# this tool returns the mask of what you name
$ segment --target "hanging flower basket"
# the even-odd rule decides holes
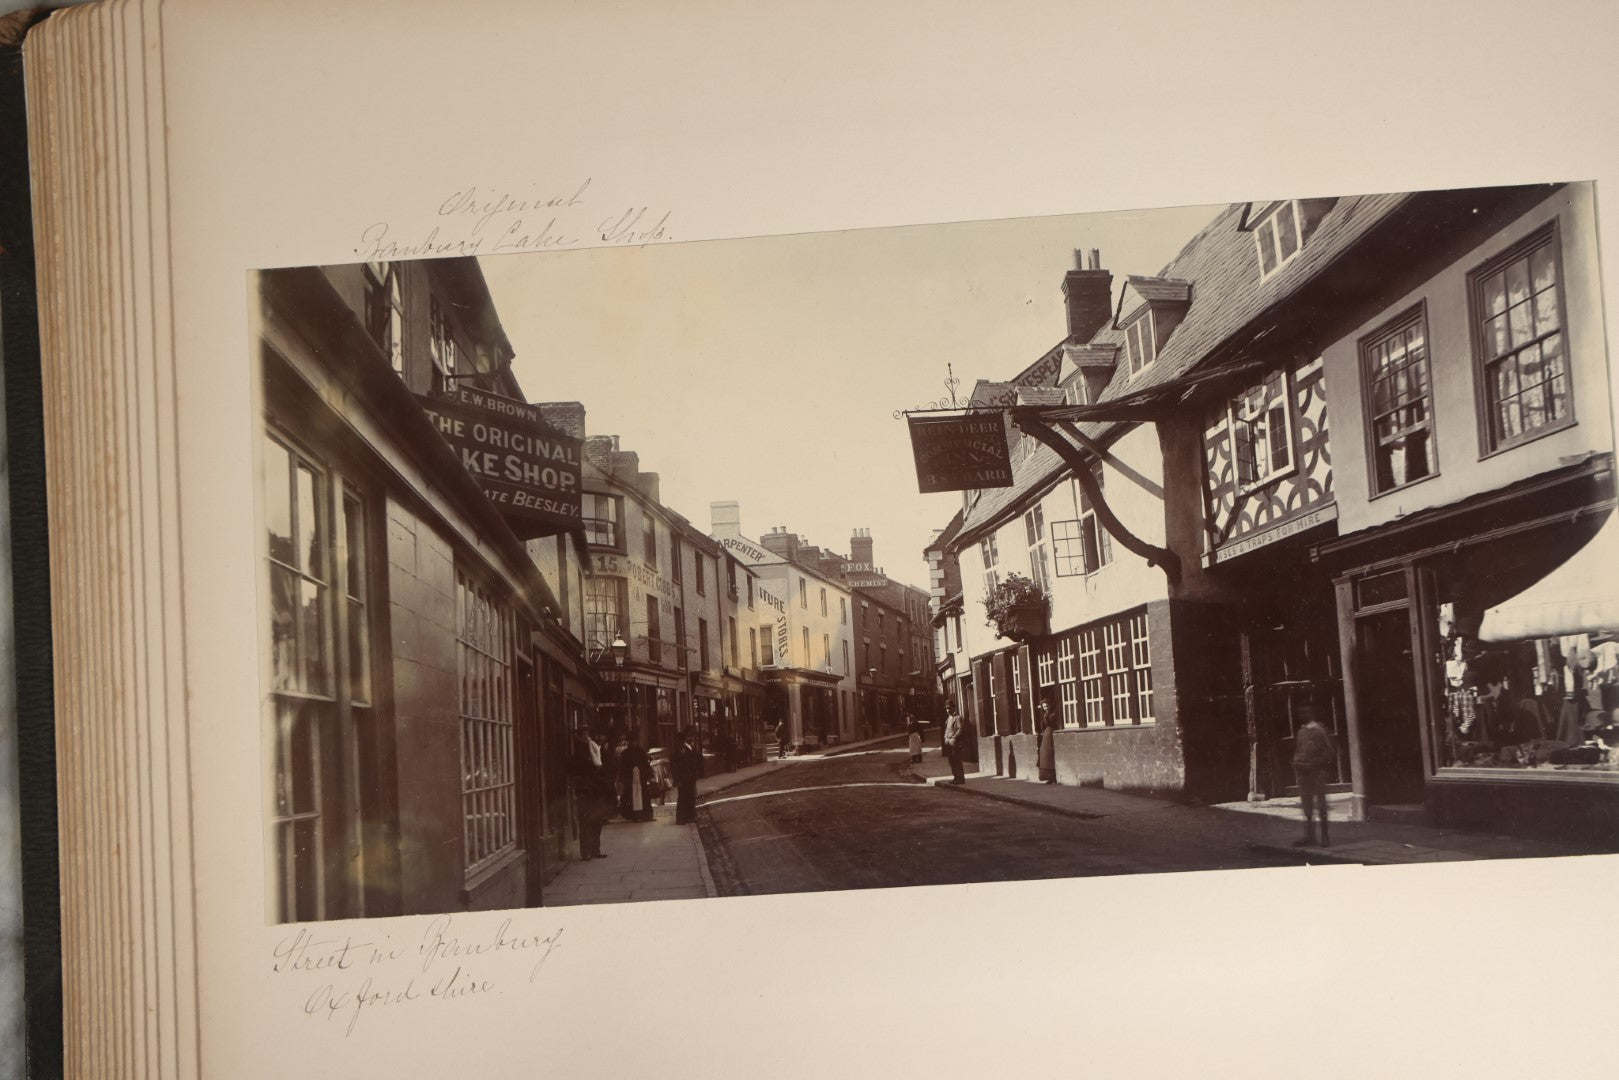
[[[1030,578],[1011,572],[983,599],[989,624],[999,636],[1022,642],[1046,634],[1049,608],[1049,599]]]

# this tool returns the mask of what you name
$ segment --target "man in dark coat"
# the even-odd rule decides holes
[[[601,832],[606,819],[611,814],[614,801],[614,787],[602,763],[602,748],[585,728],[575,731],[574,746],[569,769],[572,781],[579,824],[580,856],[582,860],[607,857],[601,850]]]
[[[1317,709],[1313,703],[1305,702],[1297,706],[1295,714],[1300,723],[1296,736],[1293,763],[1299,786],[1306,833],[1295,846],[1313,846],[1316,842],[1316,820],[1319,819],[1320,846],[1329,846],[1326,794],[1327,775],[1336,763],[1336,752],[1331,735],[1319,721]]]
[[[671,758],[671,766],[677,791],[676,824],[687,824],[695,821],[696,799],[696,783],[703,773],[703,761],[701,753],[696,747],[690,732],[683,731],[679,737]]]

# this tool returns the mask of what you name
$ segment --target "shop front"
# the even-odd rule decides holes
[[[1334,576],[1355,806],[1359,817],[1425,816],[1436,823],[1579,841],[1619,836],[1619,771],[1612,718],[1619,697],[1619,610],[1601,601],[1614,579],[1608,548],[1619,556],[1619,537],[1598,535],[1613,506],[1611,459],[1605,455],[1456,507],[1417,515],[1401,525],[1320,545],[1325,560],[1363,557]]]

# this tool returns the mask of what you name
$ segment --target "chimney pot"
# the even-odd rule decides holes
[[[1098,249],[1090,249],[1088,269],[1097,270],[1101,269],[1100,253]]]

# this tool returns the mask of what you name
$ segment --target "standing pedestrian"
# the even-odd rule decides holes
[[[949,783],[957,785],[965,784],[963,757],[963,748],[964,726],[960,715],[952,711],[946,724],[943,737],[945,751],[950,763],[953,778]]]
[[[919,764],[922,760],[922,739],[921,726],[914,716],[907,715],[908,748],[911,762]]]
[[[1328,770],[1336,764],[1336,752],[1331,735],[1320,722],[1316,706],[1308,701],[1296,706],[1295,715],[1301,722],[1296,735],[1293,763],[1297,777],[1304,818],[1305,834],[1294,846],[1310,846],[1316,844],[1316,819],[1319,819],[1319,846],[1329,846],[1328,822],[1325,790]]]
[[[788,737],[787,728],[784,720],[779,721],[775,729],[775,735],[778,752],[778,758],[784,759]]]
[[[614,803],[614,790],[612,782],[604,767],[602,747],[585,727],[576,730],[570,769],[579,824],[580,860],[606,857],[601,848],[601,831]]]
[[[1038,776],[1041,783],[1056,784],[1055,745],[1056,717],[1048,702],[1042,700],[1038,705],[1039,727],[1039,737],[1037,758]]]
[[[619,755],[620,813],[626,820],[643,822],[652,820],[652,770],[650,760],[645,749],[641,747],[639,733],[633,729],[628,732],[626,745]]]
[[[695,821],[696,799],[696,783],[703,773],[703,761],[701,753],[696,747],[689,731],[681,731],[672,755],[671,764],[677,795],[676,824],[687,824]]]

